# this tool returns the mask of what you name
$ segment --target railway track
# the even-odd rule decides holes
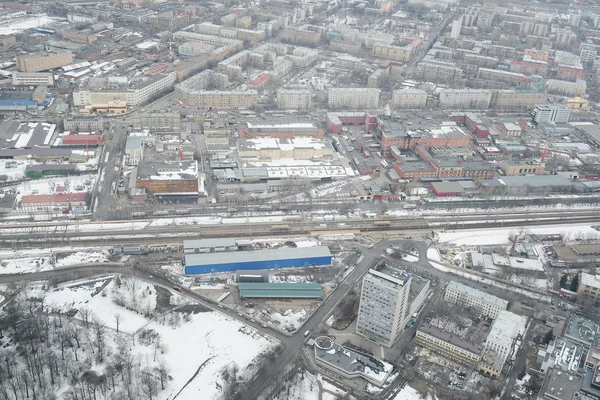
[[[391,235],[400,235],[406,231],[421,231],[428,232],[441,229],[462,230],[517,227],[534,225],[538,226],[551,225],[570,225],[574,223],[582,224],[589,223],[600,223],[600,219],[596,214],[580,213],[575,215],[571,214],[542,218],[530,216],[526,219],[523,215],[512,216],[506,219],[489,220],[480,216],[481,220],[471,220],[441,219],[435,222],[423,219],[418,219],[395,221],[389,225],[375,225],[373,221],[356,224],[346,223],[342,226],[337,225],[326,231],[317,224],[310,225],[292,224],[287,230],[274,232],[271,225],[228,225],[186,226],[175,232],[165,228],[163,232],[141,230],[128,232],[123,230],[108,232],[102,232],[102,237],[98,238],[99,232],[75,232],[64,235],[51,235],[41,232],[36,234],[20,235],[13,235],[9,238],[0,239],[0,245],[7,247],[15,247],[63,245],[91,246],[121,244],[153,245],[181,243],[183,239],[232,237],[241,238],[280,237],[285,238],[301,236],[314,236],[353,233],[386,232]]]

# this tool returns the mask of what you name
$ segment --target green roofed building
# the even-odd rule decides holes
[[[316,283],[239,283],[240,299],[259,298],[294,298],[317,299],[323,299],[323,294],[321,285]]]

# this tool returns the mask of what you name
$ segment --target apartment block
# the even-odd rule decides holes
[[[457,304],[466,307],[475,308],[485,316],[493,318],[496,318],[501,311],[506,309],[508,305],[508,301],[499,298],[489,294],[454,281],[451,281],[446,288],[444,299],[445,301]]]
[[[396,108],[409,109],[421,109],[425,107],[427,102],[427,92],[423,90],[419,89],[402,89],[398,90],[394,90],[392,96],[392,106]]]
[[[445,357],[463,365],[470,366],[475,366],[480,359],[483,349],[483,345],[474,343],[451,334],[433,325],[423,323],[417,330],[415,337],[415,342],[419,345],[431,350]]]
[[[493,90],[492,93],[490,108],[503,109],[514,109],[525,108],[530,109],[535,107],[535,105],[545,102],[547,98],[547,94],[545,92],[534,90],[520,90]]]
[[[285,28],[279,36],[281,40],[301,45],[315,46],[319,44],[322,36],[320,31],[314,31],[302,29],[292,28]]]
[[[595,307],[600,306],[600,275],[591,274],[584,272],[582,272],[577,293],[577,301],[582,304],[587,305],[591,305]]]
[[[124,113],[127,107],[136,106],[146,102],[172,88],[176,77],[175,71],[170,73],[158,74],[150,78],[138,80],[133,80],[125,85],[116,88],[104,89],[92,89],[88,88],[75,90],[73,93],[73,99],[75,107],[84,107],[101,112],[118,113]]]
[[[379,105],[380,90],[375,88],[331,88],[328,92],[328,107],[335,108],[367,109],[377,108]]]
[[[134,129],[147,129],[151,131],[179,131],[181,128],[181,117],[179,112],[153,112],[139,113],[134,113],[133,124]]]
[[[210,53],[214,50],[215,46],[202,43],[192,42],[187,42],[182,44],[178,47],[178,51],[181,56],[193,57],[201,55]]]
[[[310,90],[306,89],[278,89],[277,92],[277,102],[278,108],[283,109],[310,109],[312,102],[312,94]]]
[[[12,76],[12,84],[16,86],[23,85],[29,86],[40,85],[54,86],[55,82],[54,78],[54,74],[50,73],[27,72],[23,72],[13,71]]]
[[[572,97],[577,96],[581,96],[585,94],[587,89],[587,82],[583,79],[578,79],[574,82],[554,79],[549,79],[547,82],[548,93]]]
[[[103,130],[103,122],[102,118],[76,117],[72,117],[64,119],[63,124],[65,131],[84,132],[97,132]]]
[[[184,14],[174,15],[172,11],[152,16],[148,18],[148,23],[159,28],[168,30],[177,29],[185,26],[189,24],[189,14]]]
[[[373,56],[379,58],[389,60],[406,62],[409,61],[413,53],[414,47],[404,46],[396,46],[378,43],[373,46]]]
[[[39,52],[41,53],[21,54],[16,57],[17,68],[19,72],[37,72],[44,71],[68,65],[73,63],[73,55],[69,52]]]
[[[248,109],[255,108],[258,104],[258,93],[256,90],[236,91],[211,91],[197,90],[190,92],[182,90],[176,87],[176,97],[189,107],[196,107],[199,109]]]
[[[407,274],[388,274],[371,268],[363,279],[359,310],[357,322],[356,332],[367,339],[388,347],[392,346],[404,329],[404,323],[409,306],[409,295],[411,276]]]
[[[532,113],[533,117],[533,121],[537,123],[564,123],[568,122],[569,116],[571,111],[569,107],[565,105],[547,105],[537,105]]]
[[[458,108],[481,109],[489,108],[492,93],[490,90],[470,89],[442,89],[440,92],[440,106],[444,108]]]

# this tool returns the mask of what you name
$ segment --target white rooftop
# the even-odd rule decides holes
[[[494,305],[505,310],[508,305],[508,301],[489,294],[454,281],[452,281],[447,285],[447,290],[453,290],[471,297],[477,298],[491,305]]]
[[[599,275],[595,275],[589,274],[585,272],[582,272],[581,281],[583,285],[592,287],[596,288],[600,288],[600,277]]]
[[[505,347],[510,348],[514,340],[520,335],[522,336],[524,333],[527,321],[527,317],[525,317],[502,309],[493,323],[487,338],[487,343],[492,341]]]

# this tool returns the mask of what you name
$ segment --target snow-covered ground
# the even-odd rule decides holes
[[[160,334],[161,342],[167,347],[167,351],[162,356],[170,367],[173,380],[169,383],[169,387],[165,392],[161,392],[160,399],[171,399],[185,384],[194,374],[200,365],[209,360],[196,377],[177,398],[181,400],[195,400],[199,399],[216,400],[220,398],[221,393],[216,385],[221,383],[221,373],[224,368],[236,364],[241,375],[248,379],[248,367],[258,356],[276,345],[273,339],[266,338],[255,330],[215,312],[202,313],[192,314],[190,322],[184,322],[176,328],[152,322],[146,327]],[[137,347],[144,360],[152,357],[154,350],[152,346]]]
[[[45,271],[53,269],[50,255],[47,256],[27,257],[17,257],[9,258],[0,256],[0,274],[20,274]]]
[[[316,376],[305,370],[293,376],[292,381],[286,382],[286,387],[281,394],[274,398],[274,400],[339,400],[347,393],[336,386],[326,381],[321,374]],[[351,395],[348,399],[355,399]]]
[[[172,399],[194,375],[201,365],[205,364],[196,376],[178,396],[179,400],[216,399],[221,397],[222,371],[235,364],[238,369],[238,376],[246,378],[254,371],[248,366],[255,362],[258,356],[276,345],[276,340],[224,315],[214,312],[202,312],[183,315],[175,311],[152,320],[141,314],[154,315],[156,306],[156,290],[151,284],[132,278],[103,277],[97,279],[71,282],[45,292],[45,283],[32,284],[25,295],[44,297],[45,306],[55,311],[68,311],[79,310],[75,317],[84,320],[81,309],[90,311],[89,321],[99,320],[116,334],[116,314],[122,317],[118,328],[121,334],[137,334],[133,342],[133,352],[139,356],[140,362],[151,367],[156,366],[156,345],[144,343],[141,337],[149,332],[159,334],[159,356],[169,367],[171,378],[166,389],[158,394],[157,400]]]
[[[55,266],[56,268],[78,264],[91,263],[108,261],[108,252],[104,251],[95,251],[87,252],[81,251],[79,252],[72,253],[64,257],[60,258],[56,260]]]
[[[104,284],[106,280],[93,281],[89,284],[82,283],[62,285],[46,293],[44,302],[53,309],[65,312],[75,309],[87,309],[106,326],[116,330],[115,314],[120,314],[123,318],[119,325],[119,330],[123,332],[132,333],[144,326],[148,321],[144,315],[151,315],[156,307],[156,292],[153,286],[137,279],[123,278],[113,278],[101,292],[96,294],[96,290]],[[74,317],[83,319],[81,311]]]
[[[10,35],[22,32],[28,29],[45,26],[52,22],[52,19],[45,14],[40,14],[40,15],[19,19],[0,26],[0,35]]]
[[[518,230],[510,227],[505,229],[488,229],[460,231],[440,232],[438,234],[440,244],[469,245],[483,245],[504,244],[509,243],[509,234],[518,232]],[[565,225],[555,226],[533,227],[527,228],[525,232],[531,234],[562,234],[565,241],[573,240],[580,235],[597,235],[598,232],[586,224],[574,224],[569,226]]]
[[[299,311],[295,312],[291,308],[282,313],[276,312],[271,313],[271,319],[275,320],[280,322],[280,327],[288,326],[292,325],[295,329],[299,328],[306,318],[307,314],[306,310],[302,309]]]
[[[392,400],[431,400],[433,399],[431,395],[428,395],[427,398],[422,397],[415,389],[408,385],[407,385],[399,391]]]

